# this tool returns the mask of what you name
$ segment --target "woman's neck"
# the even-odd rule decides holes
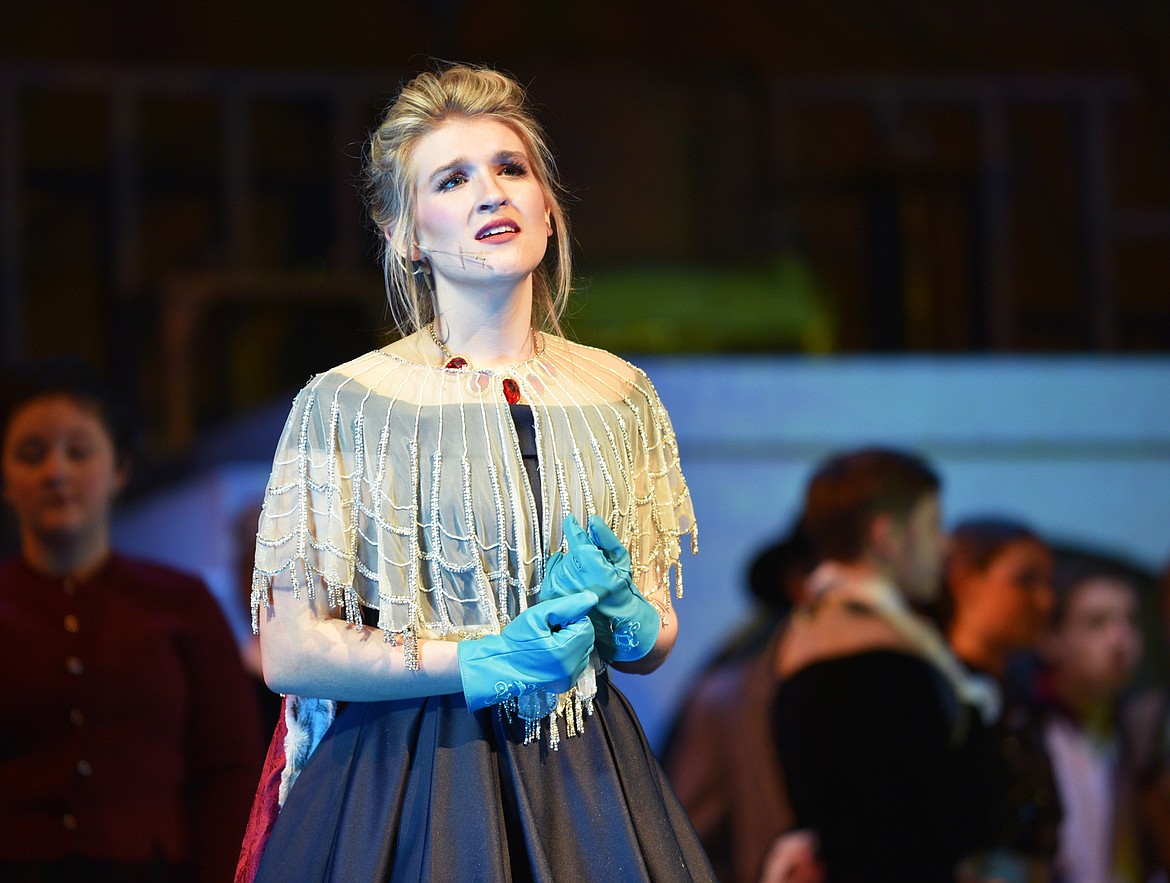
[[[66,539],[41,537],[30,532],[22,532],[21,555],[34,570],[47,576],[58,578],[70,576],[83,581],[96,572],[109,556],[111,550],[107,530],[104,525],[85,536],[74,536]]]
[[[439,314],[434,324],[437,337],[451,353],[468,358],[477,368],[493,368],[523,361],[533,356],[535,344],[532,329],[532,293],[530,277],[524,285],[505,296],[495,297],[481,289],[466,291],[456,289],[439,292]]]

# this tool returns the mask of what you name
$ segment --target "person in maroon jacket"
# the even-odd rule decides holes
[[[127,479],[127,431],[112,398],[82,363],[58,360],[12,373],[4,393],[2,419],[3,496],[16,515],[20,553],[0,564],[0,793],[0,879],[7,881],[217,881],[230,880],[261,756],[255,700],[222,611],[199,578],[112,552],[109,536],[110,506]]]

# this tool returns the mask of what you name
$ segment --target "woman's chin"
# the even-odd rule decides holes
[[[71,544],[81,540],[93,532],[97,526],[87,519],[66,516],[50,519],[45,519],[38,523],[35,532],[44,545],[58,546]]]

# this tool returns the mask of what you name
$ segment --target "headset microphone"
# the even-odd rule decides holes
[[[481,252],[474,252],[466,251],[461,246],[457,252],[427,248],[419,242],[417,246],[420,252],[428,256],[433,255],[443,255],[452,257],[458,260],[461,267],[466,269],[469,261],[473,266],[478,266],[485,269],[489,268],[486,254]]]

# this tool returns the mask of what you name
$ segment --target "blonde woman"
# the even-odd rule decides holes
[[[568,229],[549,150],[516,82],[490,69],[450,66],[420,75],[403,88],[369,140],[365,194],[383,246],[387,291],[402,338],[315,378],[297,397],[276,455],[259,528],[254,593],[266,680],[286,699],[286,735],[278,731],[238,875],[261,880],[708,880],[711,872],[688,822],[649,749],[630,705],[608,681],[608,667],[649,674],[668,656],[677,636],[670,572],[681,591],[680,544],[695,541],[695,525],[669,419],[646,375],[613,355],[570,342],[557,332],[571,277]]]

